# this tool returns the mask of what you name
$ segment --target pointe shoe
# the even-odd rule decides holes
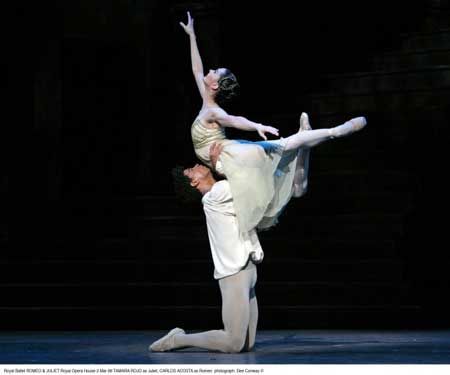
[[[181,333],[184,334],[185,332],[183,329],[179,328],[174,328],[166,335],[149,346],[149,350],[151,351],[160,352],[168,351],[172,349],[173,349],[174,345],[174,336]]]
[[[309,122],[309,118],[307,113],[303,112],[300,117],[299,123],[300,125],[299,131],[310,130],[312,129]]]
[[[358,131],[362,129],[367,125],[367,121],[365,117],[357,117],[350,120],[349,120],[353,125],[353,130],[354,132]]]
[[[331,136],[336,138],[341,137],[347,136],[364,128],[367,124],[365,117],[357,117],[351,119],[343,124],[334,128],[330,129]]]

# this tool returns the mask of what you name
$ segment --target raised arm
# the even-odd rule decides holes
[[[218,108],[210,111],[210,119],[215,122],[224,127],[233,127],[241,130],[250,131],[257,131],[260,136],[264,139],[267,140],[265,133],[269,133],[274,135],[279,136],[278,129],[270,126],[262,125],[263,124],[253,122],[242,116],[236,116],[230,115],[223,110]]]
[[[190,47],[192,68],[193,74],[201,96],[204,99],[205,88],[203,78],[204,80],[204,73],[203,66],[197,44],[196,39],[194,28],[194,19],[191,17],[189,12],[187,12],[188,17],[188,21],[186,25],[181,22],[180,23],[185,32],[189,35],[190,43]]]

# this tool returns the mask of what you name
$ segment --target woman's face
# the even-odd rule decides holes
[[[218,68],[213,70],[209,70],[208,74],[204,77],[204,81],[206,85],[213,88],[217,88],[219,79],[220,79],[222,75],[226,73],[226,72],[225,68]]]

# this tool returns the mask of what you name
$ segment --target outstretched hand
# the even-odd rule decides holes
[[[188,35],[195,35],[194,26],[194,19],[192,18],[191,17],[189,10],[187,13],[188,17],[188,21],[187,24],[183,24],[181,21],[180,24],[184,30]]]
[[[216,171],[216,164],[223,147],[222,145],[215,142],[210,146],[209,153],[210,159],[213,167]]]
[[[257,130],[259,135],[265,140],[267,140],[265,133],[268,133],[277,136],[279,136],[279,132],[278,129],[270,126],[261,125]]]

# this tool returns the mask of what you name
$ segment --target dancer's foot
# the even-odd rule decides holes
[[[166,335],[149,346],[149,350],[159,352],[168,351],[174,348],[174,336],[181,333],[185,334],[184,330],[180,328],[174,328]]]
[[[366,126],[367,122],[365,118],[366,117],[356,117],[344,123],[345,124],[330,129],[330,133],[332,137],[333,138],[337,138],[347,136],[362,129]]]
[[[300,117],[299,123],[300,123],[299,133],[301,131],[310,130],[312,129],[309,122],[309,118],[307,114],[308,113],[303,112]]]

